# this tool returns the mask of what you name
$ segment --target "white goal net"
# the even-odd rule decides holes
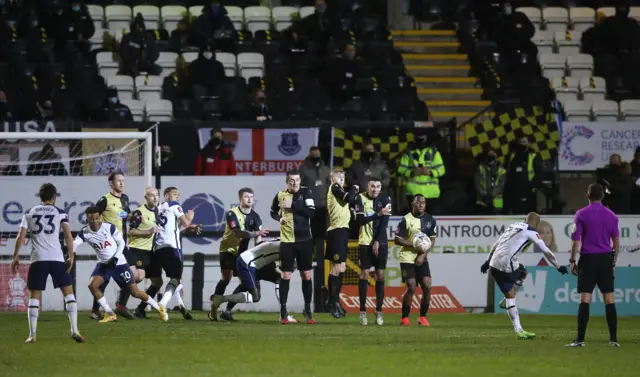
[[[144,188],[153,184],[152,168],[153,156],[152,136],[150,132],[73,132],[51,133],[5,133],[0,134],[0,311],[27,311],[28,293],[26,285],[30,250],[29,240],[22,246],[20,254],[21,259],[18,271],[13,271],[10,265],[16,238],[22,215],[30,208],[40,203],[37,192],[43,183],[53,183],[57,189],[56,205],[68,214],[72,232],[76,232],[86,224],[84,210],[110,191],[107,177],[111,172],[120,171],[125,174],[125,191],[130,196],[132,209],[138,207],[143,197]],[[49,288],[42,300],[43,310],[61,310],[60,293]],[[82,259],[82,247],[78,252],[78,259]],[[89,280],[82,280],[83,285]],[[46,299],[50,294],[53,299]]]

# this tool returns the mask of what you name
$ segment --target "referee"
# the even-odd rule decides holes
[[[613,347],[620,347],[617,338],[617,316],[614,298],[614,282],[615,264],[619,249],[619,234],[618,217],[601,203],[604,196],[604,188],[599,184],[593,184],[588,187],[587,194],[589,205],[579,210],[575,216],[573,230],[571,235],[572,243],[570,262],[572,273],[578,276],[578,291],[580,295],[580,301],[578,315],[578,333],[576,339],[565,347],[584,347],[585,334],[589,318],[590,304],[594,288],[598,286],[605,302],[606,316],[610,337],[609,345]],[[576,265],[576,255],[580,251],[580,259]]]

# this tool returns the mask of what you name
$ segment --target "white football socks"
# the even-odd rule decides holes
[[[183,289],[183,285],[181,284],[179,284],[174,293],[175,298],[177,301],[179,306],[182,307],[186,308],[182,298],[181,292]]]
[[[79,333],[77,323],[77,313],[78,315],[76,297],[72,294],[70,294],[64,297],[64,299],[66,304],[66,308],[70,324],[70,329],[72,334],[76,334]]]
[[[519,317],[519,313],[516,306],[516,302],[515,298],[512,299],[508,298],[506,300],[506,304],[507,312],[512,322],[515,332],[518,333],[522,332],[523,330],[521,326]]]
[[[149,299],[144,302],[149,305],[153,308],[157,310],[159,310],[159,306],[156,300],[150,296],[149,295]]]
[[[169,302],[173,296],[175,292],[176,288],[173,284],[169,283],[166,288],[160,303],[163,307],[167,308],[167,306]]]
[[[108,314],[109,315],[113,315],[113,311],[107,302],[105,296],[104,296],[97,300],[97,301],[99,305],[103,308],[104,312]]]
[[[30,299],[28,305],[28,313],[29,325],[30,337],[34,337],[36,336],[38,316],[39,314],[39,300],[35,299]]]

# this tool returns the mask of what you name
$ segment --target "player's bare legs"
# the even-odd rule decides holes
[[[409,316],[411,308],[412,301],[415,293],[416,287],[416,282],[415,278],[410,278],[405,281],[406,288],[405,292],[403,296],[402,305],[402,314],[401,325],[406,326],[410,326]]]
[[[167,313],[164,307],[156,302],[156,300],[143,291],[138,288],[137,284],[132,284],[128,286],[129,293],[134,297],[137,298],[146,304],[149,305],[159,312],[162,321],[167,321],[168,317]]]
[[[432,278],[430,277],[423,277],[420,282],[420,285],[422,289],[423,293],[420,306],[420,316],[418,320],[418,325],[426,326],[430,326],[426,316],[428,312],[430,303],[431,296]]]
[[[100,322],[103,323],[112,322],[117,320],[117,317],[107,302],[101,289],[101,287],[104,283],[104,277],[96,275],[91,277],[88,287],[95,299],[105,312],[104,317]]]
[[[91,315],[90,319],[99,320],[102,318],[100,311],[100,305],[94,297]],[[101,292],[104,294],[107,284],[108,286],[109,281],[105,281],[100,287]]]
[[[150,287],[144,292],[148,295],[153,298],[157,295],[163,285],[163,281],[161,277],[150,277],[151,283]],[[136,308],[135,313],[136,317],[141,318],[146,318],[146,314],[145,310],[148,304],[143,301],[142,300],[138,307]]]

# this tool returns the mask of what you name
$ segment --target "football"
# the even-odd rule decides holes
[[[430,237],[425,234],[421,232],[419,232],[414,236],[413,241],[413,247],[420,253],[425,253],[431,248],[432,244]]]

